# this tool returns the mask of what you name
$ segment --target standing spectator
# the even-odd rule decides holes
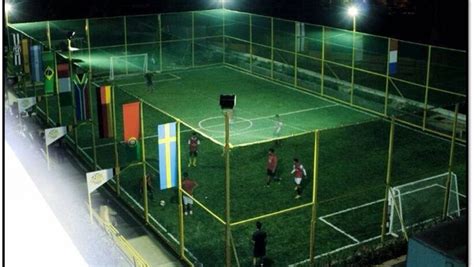
[[[193,191],[198,185],[194,180],[190,179],[188,173],[186,172],[182,174],[184,179],[182,182],[182,189],[190,195],[192,196],[193,195]],[[183,194],[184,214],[186,215],[190,214],[191,216],[193,213],[192,209],[193,201],[191,198],[184,194]]]
[[[273,148],[270,148],[268,152],[267,167],[267,182],[266,186],[269,186],[271,181],[276,179],[280,180],[276,177],[276,172],[278,161],[278,159]]]
[[[283,126],[283,122],[282,122],[280,117],[277,113],[275,116],[275,121],[274,130],[273,134],[274,138],[279,138],[280,136],[281,131]],[[275,142],[276,145],[279,145],[281,141],[277,139]]]
[[[297,199],[301,198],[302,189],[301,184],[303,178],[306,177],[306,171],[303,166],[296,157],[292,160],[294,161],[293,167],[293,171],[292,169],[291,174],[294,174],[294,179],[296,186],[294,190],[298,191],[297,192],[297,196],[296,194],[295,199]]]
[[[267,235],[265,231],[261,229],[262,227],[262,223],[258,221],[256,223],[257,230],[253,233],[252,238],[252,242],[254,246],[253,251],[253,266],[257,266],[257,258],[258,260],[258,264],[263,267],[263,260],[266,255],[266,251]]]
[[[153,92],[154,89],[153,84],[153,75],[155,75],[151,72],[147,72],[144,76],[147,88],[150,91],[148,92]]]
[[[196,133],[197,132],[193,132],[191,136],[188,140],[189,150],[189,158],[188,167],[191,167],[191,165],[195,167],[197,166],[197,162],[198,150],[198,146],[200,145],[200,141]]]

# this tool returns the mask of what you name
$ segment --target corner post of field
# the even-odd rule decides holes
[[[142,161],[143,175],[143,185],[144,207],[144,215],[145,221],[148,225],[149,223],[148,208],[148,201],[147,182],[147,176],[145,152],[145,141],[144,143],[145,137],[144,129],[143,110],[143,103],[140,99],[140,132]]]
[[[92,86],[92,70],[91,53],[90,40],[89,23],[89,19],[85,19],[85,30],[87,42],[88,50],[88,59],[89,63],[88,65],[89,69],[88,74],[88,87],[89,95],[88,93],[89,107],[89,112],[92,138],[93,154],[93,169],[97,171],[97,152],[95,136],[95,130],[93,120],[92,94],[91,92],[93,91]],[[72,73],[71,71],[71,75],[72,77]]]
[[[224,149],[225,153],[225,224],[225,260],[226,264],[225,266],[229,267],[232,265],[231,242],[230,238],[231,233],[230,216],[230,156],[229,151],[230,153],[229,140],[230,131],[229,124],[229,110],[224,110],[225,124],[225,145]]]
[[[185,258],[184,249],[184,228],[183,207],[183,203],[182,182],[181,178],[182,174],[181,165],[181,160],[180,129],[180,125],[181,125],[180,121],[177,121],[177,130],[176,128],[177,136],[176,142],[178,157],[178,192],[178,208],[179,230],[179,241],[180,249],[179,254],[181,258]]]
[[[393,150],[394,131],[395,129],[395,118],[393,117],[391,118],[390,127],[389,145],[388,152],[387,169],[386,174],[385,191],[385,195],[383,209],[381,228],[381,242],[384,242],[384,240],[386,232],[387,212],[388,208],[388,200],[391,181],[392,160]]]
[[[317,201],[318,203],[317,194],[317,187],[318,171],[319,155],[319,151],[320,131],[316,130],[314,133],[315,137],[314,142],[313,173],[312,204],[312,212],[310,230],[310,249],[309,254],[310,262],[310,266],[315,266],[315,235],[317,216]]]
[[[115,165],[115,169],[118,170],[116,180],[116,192],[119,197],[120,195],[120,171],[119,160],[117,134],[116,123],[115,94],[115,88],[113,85],[111,88],[112,115],[113,129],[114,147]]]
[[[325,73],[324,75],[325,67],[324,68],[325,60],[325,26],[322,26],[322,32],[321,51],[321,69],[320,88],[321,95],[324,95],[324,79]]]
[[[449,202],[451,187],[452,175],[452,171],[454,156],[455,143],[456,139],[456,134],[457,122],[459,110],[459,104],[456,104],[455,109],[455,117],[453,123],[450,151],[448,169],[448,175],[446,183],[446,189],[444,202],[443,213],[443,219],[445,219],[448,214],[448,210]]]
[[[428,52],[426,76],[425,83],[425,94],[424,101],[423,118],[423,122],[422,129],[425,130],[426,128],[426,122],[428,103],[428,93],[429,89],[430,73],[431,58],[432,46],[430,45],[428,45]]]

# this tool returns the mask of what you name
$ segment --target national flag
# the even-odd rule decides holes
[[[36,104],[36,97],[29,97],[25,98],[17,98],[18,104],[19,113],[23,112],[27,110]]]
[[[13,60],[14,66],[21,66],[22,63],[21,58],[21,49],[20,34],[18,33],[14,33],[12,34],[13,44]]]
[[[158,148],[159,162],[160,184],[160,188],[161,190],[177,186],[177,162],[176,123],[167,123],[169,124],[158,125]]]
[[[97,88],[97,102],[98,106],[97,108],[98,114],[99,134],[100,138],[110,138],[114,137],[113,132],[112,106],[111,95],[111,91],[112,89],[110,85],[105,85],[107,86],[102,86]]]
[[[389,74],[392,75],[396,73],[397,72],[398,52],[398,40],[396,39],[389,39],[389,63]]]
[[[141,154],[140,145],[138,141],[140,137],[140,102],[134,102],[132,103],[123,104],[122,108],[123,110],[123,120],[124,140],[127,145],[127,161],[138,161],[141,157],[140,152]]]
[[[30,73],[30,53],[29,40],[27,39],[22,39],[21,42],[21,52],[23,60],[23,72],[26,74]]]
[[[43,60],[45,65],[44,74],[44,84],[45,94],[54,94],[55,90],[55,66],[54,53],[52,52],[48,52],[43,55]]]
[[[67,63],[61,63],[57,65],[58,81],[59,91],[60,93],[69,92],[71,91],[71,85],[69,68],[69,64]]]
[[[73,84],[74,82],[74,94],[76,114],[76,119],[80,121],[87,120],[90,116],[88,108],[89,106],[89,101],[88,78],[88,73],[83,73],[81,74],[79,73],[74,75]],[[59,71],[58,74],[59,76]]]
[[[86,178],[87,182],[88,192],[91,193],[104,184],[113,178],[113,169],[112,168],[91,172],[86,173]]]
[[[31,78],[32,82],[42,82],[44,78],[43,67],[43,61],[42,57],[43,49],[41,45],[34,45],[30,47],[31,65]],[[25,64],[26,66],[26,61]]]
[[[47,146],[51,144],[65,135],[66,135],[67,131],[67,130],[66,126],[60,126],[62,127],[57,127],[45,129],[45,134],[46,144]]]

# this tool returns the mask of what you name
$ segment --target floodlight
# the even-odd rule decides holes
[[[357,7],[354,6],[351,6],[350,8],[349,6],[348,13],[351,17],[356,17],[358,15],[358,11]]]
[[[236,96],[234,95],[220,95],[220,102],[221,109],[232,109],[235,107],[236,103]]]
[[[13,7],[12,6],[10,3],[5,3],[5,10],[8,14],[9,13],[11,12]]]

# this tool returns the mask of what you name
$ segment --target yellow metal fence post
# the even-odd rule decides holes
[[[225,228],[225,258],[226,266],[229,267],[232,265],[231,240],[230,239],[231,230],[230,219],[230,160],[229,149],[230,151],[229,142],[229,133],[230,129],[229,126],[229,111],[227,109],[224,113],[225,121],[225,200],[225,223],[226,221]]]
[[[325,65],[325,28],[326,27],[322,26],[322,42],[321,47],[322,45],[321,52],[321,66],[320,87],[321,87],[320,89],[321,95],[324,95],[324,82],[325,68],[324,63]]]
[[[454,156],[455,143],[456,139],[456,133],[457,123],[459,108],[459,104],[456,104],[455,109],[455,117],[453,123],[451,142],[450,153],[448,167],[448,177],[446,183],[446,189],[444,202],[443,211],[443,219],[445,219],[448,214],[449,203],[451,183],[452,179],[452,172]]]
[[[179,234],[180,252],[179,254],[181,258],[185,258],[184,251],[184,228],[183,207],[183,198],[182,200],[183,195],[182,191],[181,170],[181,160],[180,129],[180,124],[181,124],[178,120],[177,125],[177,142],[178,164],[178,208],[179,230]]]
[[[89,95],[88,93],[89,107],[89,113],[91,125],[92,142],[93,148],[93,158],[94,170],[97,170],[97,152],[95,136],[95,130],[93,120],[92,94],[91,92],[93,91],[92,86],[92,73],[91,52],[90,42],[89,23],[89,19],[86,19],[85,23],[85,29],[88,47],[88,58],[89,62],[88,67],[89,65],[88,80],[88,87]]]
[[[141,141],[141,151],[142,157],[143,177],[143,185],[144,205],[144,217],[147,224],[149,223],[148,208],[148,202],[147,181],[146,165],[145,142],[144,143],[145,136],[144,130],[143,109],[143,103],[144,102],[140,101],[140,123],[141,131],[140,129]]]
[[[423,122],[422,129],[425,130],[426,126],[427,109],[428,103],[429,84],[430,78],[430,73],[431,57],[432,47],[430,44],[428,47],[427,70],[426,72],[425,87],[425,96],[424,101],[423,118]]]
[[[119,197],[120,195],[120,178],[119,174],[120,172],[119,159],[118,148],[118,144],[117,140],[118,140],[117,134],[116,123],[116,113],[115,104],[116,106],[115,99],[115,87],[111,87],[112,116],[113,128],[114,147],[115,165],[115,169],[118,170],[116,182],[116,192]]]
[[[319,161],[319,151],[320,131],[316,129],[315,133],[314,148],[313,171],[313,182],[312,205],[312,215],[310,229],[310,249],[309,253],[310,261],[310,266],[315,266],[315,232],[317,217],[317,207],[318,203],[317,192],[318,167]]]
[[[394,131],[395,129],[395,119],[396,118],[392,117],[390,126],[389,145],[388,151],[387,170],[386,174],[385,191],[385,198],[383,208],[382,220],[381,229],[381,241],[384,242],[384,240],[386,232],[387,212],[388,208],[388,200],[391,181],[392,160],[393,150]]]

